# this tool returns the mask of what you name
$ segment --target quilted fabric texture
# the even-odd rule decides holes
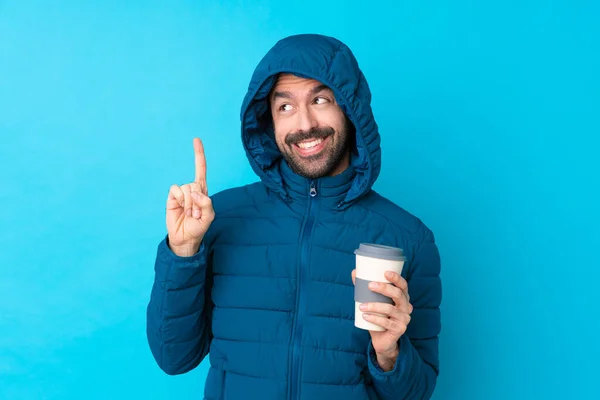
[[[369,87],[350,49],[335,38],[318,35],[296,35],[281,40],[263,58],[254,72],[241,110],[242,142],[250,163],[260,180],[253,184],[225,190],[212,196],[216,217],[197,254],[190,257],[178,257],[169,249],[167,236],[158,245],[155,267],[155,279],[147,312],[147,335],[151,351],[159,367],[169,374],[182,374],[194,368],[208,355],[210,363],[204,394],[204,399],[395,399],[428,399],[433,391],[439,371],[438,338],[441,327],[439,306],[441,301],[440,258],[432,232],[417,218],[372,190],[380,170],[381,155],[379,131],[371,110]],[[282,159],[273,138],[266,99],[278,72],[289,72],[321,81],[332,89],[338,102],[356,129],[356,143],[350,168],[341,174],[312,181],[295,174]],[[392,371],[384,372],[378,367],[371,345],[369,332],[354,327],[354,288],[350,272],[356,267],[354,251],[363,242],[402,247],[408,259],[403,270],[414,309],[407,332],[400,339],[400,354]]]

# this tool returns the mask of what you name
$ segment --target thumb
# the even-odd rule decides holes
[[[351,273],[353,284],[355,285],[356,269],[353,269],[352,271],[352,275]]]

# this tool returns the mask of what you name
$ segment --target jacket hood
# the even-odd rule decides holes
[[[367,82],[350,48],[336,38],[315,34],[301,34],[287,37],[277,42],[260,61],[253,74],[241,108],[241,125],[243,146],[252,168],[267,187],[287,197],[280,170],[280,160],[283,158],[275,142],[269,109],[268,95],[279,73],[290,73],[300,77],[314,79],[328,86],[333,92],[339,105],[354,126],[356,134],[355,147],[352,152],[351,166],[355,171],[354,179],[342,204],[349,204],[369,191],[379,175],[381,163],[380,137],[371,107],[371,93]]]

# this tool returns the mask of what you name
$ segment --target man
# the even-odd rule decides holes
[[[205,387],[204,399],[429,399],[438,376],[438,336],[441,328],[439,307],[441,301],[440,258],[432,233],[420,220],[371,190],[381,168],[380,135],[371,111],[369,87],[350,49],[334,38],[309,34],[291,36],[276,43],[256,68],[241,109],[242,140],[249,162],[261,181],[246,186],[225,190],[209,197],[206,182],[206,165],[202,143],[195,138],[196,181],[182,186],[172,185],[167,202],[167,236],[159,243],[155,266],[155,279],[147,312],[147,337],[157,364],[168,374],[181,374],[194,369],[209,353],[210,365]],[[370,289],[393,299],[394,304],[370,303],[364,312],[369,321],[384,327],[385,331],[367,331],[354,326],[355,250],[363,241],[402,248],[407,259],[401,275],[388,275],[390,283]]]

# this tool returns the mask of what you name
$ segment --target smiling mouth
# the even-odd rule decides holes
[[[330,135],[323,138],[313,138],[306,140],[294,144],[296,151],[300,155],[304,157],[313,156],[320,153],[324,148],[330,136]]]
[[[298,143],[296,143],[296,146],[300,147],[302,149],[310,149],[316,146],[324,141],[323,137],[319,139],[315,139],[310,141],[306,141]]]

